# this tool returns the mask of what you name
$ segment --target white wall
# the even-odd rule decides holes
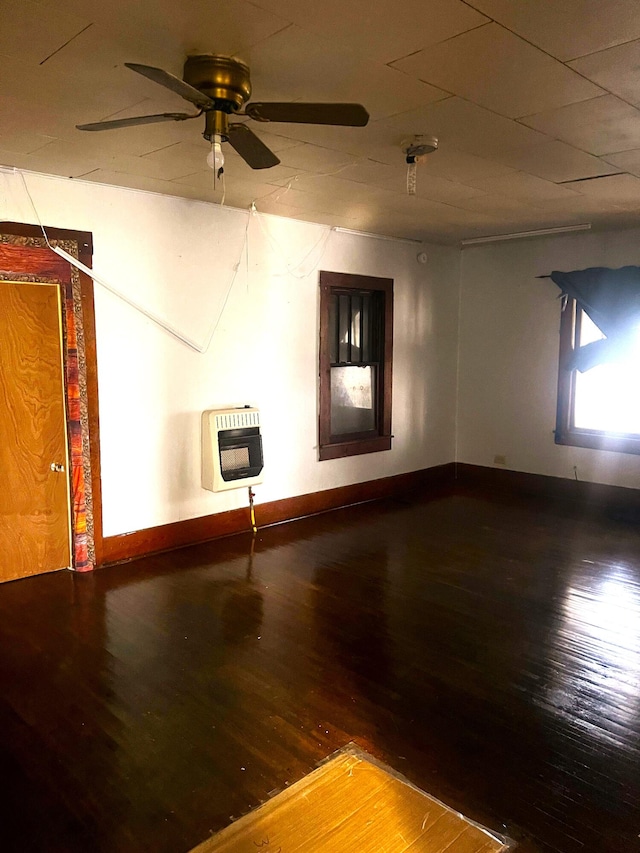
[[[428,264],[416,262],[417,246],[333,232],[324,226],[247,213],[204,203],[119,188],[28,174],[26,180],[39,216],[46,225],[93,232],[95,271],[107,282],[196,341],[204,342],[222,307],[238,263],[234,284],[207,353],[194,352],[100,286],[95,286],[99,384],[104,533],[108,536],[247,505],[246,488],[215,495],[200,486],[200,416],[202,409],[245,404],[260,406],[265,457],[264,484],[256,489],[257,503],[397,474],[454,460],[456,352],[459,254],[455,249],[427,246]],[[317,456],[318,269],[391,277],[395,282],[393,409],[393,450],[319,463]],[[1,219],[32,223],[38,221],[19,174],[0,174]]]
[[[617,267],[640,263],[640,230],[612,233],[586,234],[516,241],[462,250],[461,267],[461,299],[457,441],[457,461],[493,467],[495,454],[505,455],[507,469],[572,478],[575,465],[580,480],[640,488],[640,456],[554,445],[556,409],[560,310],[559,289],[550,281],[535,278],[555,270],[570,270],[596,266]]]

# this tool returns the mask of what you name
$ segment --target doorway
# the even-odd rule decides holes
[[[0,582],[71,567],[70,526],[71,522],[68,456],[63,367],[60,293],[57,285],[22,282],[0,282],[0,468],[2,484],[0,491],[0,539],[3,544],[0,560]]]
[[[50,250],[40,228],[16,223],[3,223],[0,227],[0,280],[3,291],[7,282],[13,282],[14,288],[30,284],[32,293],[49,294],[44,301],[56,306],[63,393],[63,412],[66,416],[66,427],[63,431],[67,460],[58,459],[60,448],[52,445],[39,464],[48,466],[47,476],[54,491],[67,490],[67,522],[70,551],[66,565],[77,571],[90,571],[101,559],[102,537],[97,370],[93,292],[93,281]],[[90,267],[92,252],[91,234],[60,229],[46,228],[51,245],[58,245]],[[42,539],[34,535],[41,547],[30,559],[35,564],[29,574],[53,569],[37,567],[44,564]],[[38,524],[52,512],[51,507],[40,504]],[[5,490],[5,472],[9,469],[3,462],[0,471],[0,491]],[[20,526],[13,524],[3,540],[15,539]],[[18,311],[33,311],[23,305]],[[20,408],[14,401],[10,409]],[[37,362],[44,364],[38,353]],[[23,564],[30,560],[22,556]],[[57,459],[47,457],[53,453]]]

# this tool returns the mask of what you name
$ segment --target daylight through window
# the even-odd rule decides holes
[[[556,442],[561,444],[640,453],[640,396],[637,391],[640,368],[640,328],[638,329],[637,342],[624,359],[598,365],[583,373],[566,367],[575,349],[604,337],[598,328],[573,299],[569,299],[562,314]]]

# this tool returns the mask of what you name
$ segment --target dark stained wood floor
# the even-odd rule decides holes
[[[300,778],[333,751],[352,740],[464,814],[523,841],[522,849],[577,853],[630,853],[640,850],[640,533],[631,521],[581,516],[577,510],[531,501],[504,501],[466,494],[422,502],[383,501],[259,531],[252,558],[249,534],[80,576],[64,572],[0,586],[0,851],[183,853],[280,788]]]

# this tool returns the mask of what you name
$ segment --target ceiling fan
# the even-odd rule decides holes
[[[280,161],[277,157],[245,123],[229,123],[229,116],[241,116],[261,122],[284,122],[352,126],[365,126],[370,118],[363,105],[352,103],[248,102],[251,95],[250,71],[247,65],[231,57],[207,54],[189,56],[185,62],[182,79],[162,69],[134,63],[125,63],[126,67],[171,90],[200,109],[196,114],[165,113],[104,121],[76,126],[81,131],[100,131],[167,121],[182,121],[196,118],[204,113],[205,119],[204,137],[219,151],[221,143],[227,141],[252,169],[264,169],[277,165]]]

